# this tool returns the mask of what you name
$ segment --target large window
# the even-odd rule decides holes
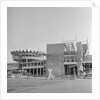
[[[90,68],[90,63],[85,63],[85,68]]]

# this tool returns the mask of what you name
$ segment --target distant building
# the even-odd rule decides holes
[[[7,69],[8,71],[17,70],[19,67],[18,63],[7,63]]]

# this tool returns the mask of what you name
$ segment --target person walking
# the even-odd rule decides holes
[[[55,76],[52,75],[52,69],[48,69],[49,75],[48,76],[48,80],[53,79],[54,79]]]
[[[76,72],[75,68],[73,68],[74,70],[74,78],[78,78],[76,76]]]

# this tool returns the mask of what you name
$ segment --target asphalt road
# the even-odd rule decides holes
[[[43,78],[37,77],[39,78],[31,78],[27,79],[23,78],[8,78],[7,81],[7,92],[10,93],[91,93],[92,91],[92,79],[78,79],[70,80],[66,78],[57,78],[53,80],[48,80],[47,78]]]

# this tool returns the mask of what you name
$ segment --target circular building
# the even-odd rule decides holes
[[[29,75],[34,76],[41,76],[45,75],[46,71],[46,67],[45,69],[46,65],[46,54],[40,51],[33,51],[29,50],[31,51],[25,50],[27,51],[21,50],[23,51],[18,50],[20,51],[11,51],[11,53],[13,60],[17,62],[19,67],[19,70],[24,71]]]

